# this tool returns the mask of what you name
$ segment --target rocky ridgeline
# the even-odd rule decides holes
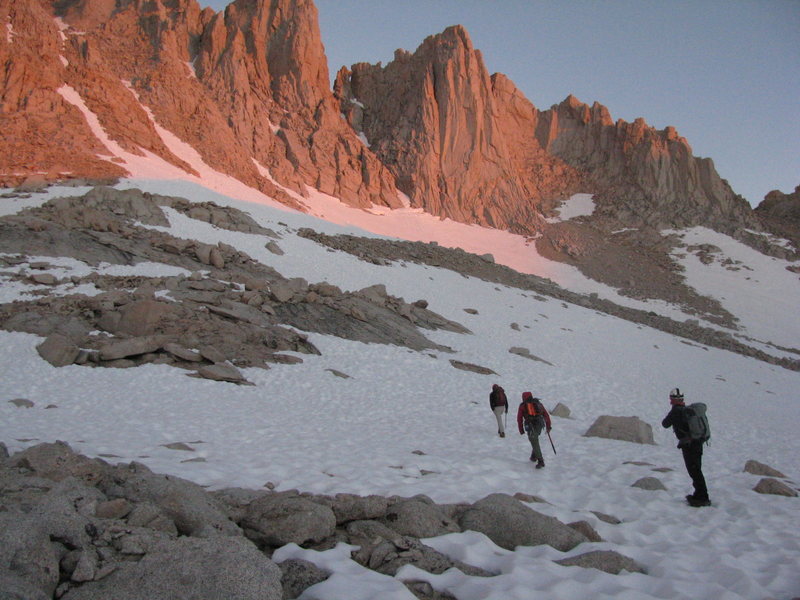
[[[239,210],[128,190],[97,187],[81,197],[59,198],[0,220],[0,263],[7,277],[36,285],[35,298],[0,305],[0,328],[45,336],[38,349],[41,356],[57,367],[73,363],[96,366],[128,367],[146,363],[166,363],[195,371],[203,377],[241,383],[245,381],[237,367],[267,367],[269,362],[300,362],[301,358],[281,352],[318,353],[317,349],[295,328],[366,342],[403,345],[416,350],[449,350],[428,340],[420,330],[444,329],[467,333],[467,329],[428,310],[423,300],[411,304],[388,294],[383,284],[348,293],[326,282],[310,284],[301,278],[289,279],[225,243],[214,245],[177,238],[153,227],[168,225],[164,207],[218,227],[262,237],[267,251],[281,253],[278,233],[261,227]],[[69,257],[88,264],[132,265],[145,262],[181,267],[191,274],[166,277],[114,276],[92,273],[61,278],[41,271],[51,266],[47,260],[30,262],[29,256]],[[90,285],[101,291],[96,295],[81,294],[82,285]]]
[[[523,274],[502,265],[496,264],[490,254],[482,256],[469,253],[457,248],[447,248],[434,243],[411,242],[343,235],[330,236],[308,229],[301,229],[298,234],[335,249],[347,252],[365,261],[380,265],[385,265],[404,261],[450,269],[461,274],[532,292],[532,298],[543,300],[548,297],[631,321],[666,332],[705,346],[712,346],[751,357],[792,370],[800,370],[800,359],[777,358],[755,347],[747,345],[745,337],[735,337],[726,332],[701,326],[697,320],[678,321],[647,311],[621,306],[594,294],[582,295],[562,288],[551,281],[534,275]],[[699,304],[689,293],[677,299],[690,311],[695,304],[716,312],[719,322],[730,327],[735,327],[730,315],[719,307],[703,302]],[[797,353],[798,349],[780,349]]]
[[[428,213],[521,233],[538,234],[558,203],[576,192],[595,194],[598,216],[614,221],[613,227],[666,227],[704,225],[730,234],[748,228],[759,230],[764,223],[717,173],[711,160],[693,156],[690,146],[671,126],[658,131],[643,120],[613,122],[608,109],[597,103],[590,107],[572,96],[547,110],[539,110],[502,74],[490,75],[464,27],[456,25],[425,39],[414,53],[399,50],[386,66],[361,63],[339,71],[332,91],[315,6],[311,0],[235,0],[220,14],[191,0],[110,3],[106,0],[14,2],[0,9],[8,34],[0,37],[0,63],[6,65],[0,123],[0,186],[17,185],[31,177],[50,181],[64,177],[120,177],[132,169],[121,155],[149,153],[194,176],[197,168],[172,150],[157,128],[162,127],[190,146],[209,166],[296,208],[302,208],[289,190],[305,196],[307,185],[357,207],[402,205],[400,190]]]

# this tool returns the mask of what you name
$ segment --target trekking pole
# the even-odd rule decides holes
[[[557,454],[555,447],[553,443],[552,438],[549,431],[547,431],[547,434],[551,444],[551,446],[554,452],[554,454]]]

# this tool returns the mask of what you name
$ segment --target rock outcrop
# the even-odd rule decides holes
[[[540,211],[542,200],[562,199],[579,190],[580,178],[576,170],[543,152],[535,136],[534,108],[507,78],[501,75],[490,77],[479,51],[474,49],[466,30],[454,25],[438,35],[428,37],[413,54],[398,49],[393,61],[385,66],[360,63],[338,73],[334,90],[351,125],[365,136],[371,148],[396,177],[399,188],[411,199],[411,204],[435,215],[523,233],[540,229],[543,223]]]
[[[316,8],[310,0],[273,2],[236,0],[223,13],[201,8],[195,0],[137,0],[118,5],[100,0],[50,1],[3,3],[1,16],[10,33],[0,37],[0,60],[7,74],[0,89],[0,143],[6,151],[0,157],[0,185],[17,185],[34,173],[48,180],[64,177],[111,178],[130,174],[145,175],[135,163],[136,156],[155,155],[176,169],[196,175],[199,161],[177,156],[179,143],[190,145],[204,163],[289,204],[297,203],[273,181],[304,195],[306,184],[358,206],[399,204],[392,177],[341,118],[328,82],[328,68],[318,28]]]
[[[600,214],[609,215],[633,227],[647,225],[658,228],[701,224],[729,232],[737,226],[755,226],[756,222],[746,201],[735,194],[726,181],[719,177],[711,159],[694,157],[687,141],[672,126],[658,131],[640,118],[631,123],[621,120],[614,122],[607,108],[595,102],[591,107],[571,95],[561,103],[538,115],[536,137],[545,150],[581,171],[590,184],[587,190],[595,194]]]
[[[522,501],[496,493],[470,505],[438,505],[424,495],[411,498],[339,494],[332,496],[232,488],[209,492],[198,485],[178,477],[157,474],[138,462],[114,464],[76,454],[65,442],[39,444],[9,456],[0,442],[0,581],[0,597],[9,598],[88,600],[107,598],[233,598],[266,600],[298,597],[305,589],[330,577],[330,572],[295,557],[281,561],[280,548],[290,543],[322,552],[343,543],[352,545],[351,560],[366,569],[394,577],[406,564],[437,575],[456,568],[466,576],[490,578],[497,574],[452,558],[423,543],[419,538],[473,529],[486,533],[496,544],[511,550],[520,545],[548,544],[564,551],[591,541],[572,527],[528,507]],[[611,550],[588,552],[556,562],[618,574],[623,570],[645,572],[645,567]],[[425,583],[406,576],[401,579],[419,598],[441,598]]]
[[[800,186],[797,186],[793,193],[783,193],[777,190],[769,192],[755,210],[756,215],[766,230],[775,235],[790,240],[793,244],[796,251],[800,248]]]

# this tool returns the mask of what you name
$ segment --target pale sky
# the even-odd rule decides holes
[[[427,36],[442,32],[448,25],[461,24],[467,29],[475,48],[481,50],[488,71],[505,73],[537,108],[546,109],[572,94],[587,104],[597,101],[609,108],[612,118],[631,121],[640,116],[659,130],[671,124],[689,142],[696,156],[712,158],[721,177],[727,179],[735,191],[755,205],[773,188],[788,194],[800,183],[800,0],[607,0],[544,1],[540,0],[315,0],[332,78],[340,67],[358,62],[389,63],[397,47],[413,52]],[[221,10],[230,2],[226,0],[201,0],[199,4]]]

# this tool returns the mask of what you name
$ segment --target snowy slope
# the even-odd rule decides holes
[[[316,193],[304,202],[329,222],[281,208],[268,199],[224,197],[195,183],[150,180],[121,183],[150,191],[236,206],[281,235],[282,257],[265,250],[263,236],[225,231],[168,210],[173,235],[211,243],[226,242],[289,277],[329,282],[351,291],[382,282],[391,295],[428,300],[431,309],[470,328],[472,335],[435,332],[428,337],[456,352],[416,352],[393,346],[369,345],[316,334],[308,336],[323,355],[302,355],[303,364],[244,370],[253,388],[190,378],[178,369],[150,364],[133,370],[49,366],[35,352],[40,339],[28,334],[0,332],[0,438],[12,452],[42,441],[65,440],[78,452],[115,461],[142,461],[156,471],[174,474],[214,488],[230,486],[292,488],[322,493],[426,494],[439,502],[473,501],[494,492],[538,494],[549,502],[534,508],[568,522],[585,518],[607,542],[562,553],[547,546],[504,551],[476,533],[454,534],[426,542],[455,557],[503,574],[488,581],[454,572],[422,577],[462,600],[485,598],[684,598],[718,599],[787,598],[800,594],[800,545],[795,530],[800,517],[800,500],[754,493],[757,477],[741,472],[748,458],[767,463],[799,481],[800,374],[714,348],[708,348],[577,306],[415,263],[375,266],[294,235],[298,228],[377,235],[395,232],[411,239],[434,239],[481,253],[527,261],[528,269],[580,290],[617,296],[562,266],[544,261],[522,238],[438,220],[408,209],[364,216]],[[682,500],[691,488],[672,434],[660,427],[670,387],[708,404],[714,435],[704,465],[714,507],[690,510]],[[498,438],[487,401],[492,382],[504,385],[514,406],[522,391],[531,390],[550,408],[560,401],[572,409],[572,419],[554,419],[553,437],[558,455],[545,446],[547,469],[533,471],[527,439],[516,434],[511,414],[508,438]],[[782,278],[748,255],[749,277],[770,285],[770,295],[730,305],[753,336],[797,348],[797,278]],[[397,579],[359,571],[345,546],[321,554],[289,546],[276,552],[276,561],[299,555],[336,572],[333,578],[308,590],[304,598],[413,598]],[[653,426],[656,446],[581,437],[594,420],[601,415],[638,416]],[[553,560],[606,547],[628,555],[648,567],[649,574],[611,574],[553,564]],[[686,257],[691,284],[727,302],[733,291],[745,296],[752,291],[737,280],[694,277]],[[450,358],[490,367],[498,376],[483,376],[452,368]],[[646,491],[629,486],[643,476],[658,476],[668,491]],[[12,284],[2,278],[3,302],[37,287]],[[624,521],[621,525],[605,524],[588,511],[609,513]],[[512,346],[524,347],[543,361],[533,361],[508,352]],[[88,269],[83,263],[64,261],[61,273]],[[163,266],[138,264],[137,273],[160,274]],[[7,213],[49,196],[4,205]],[[194,451],[170,450],[163,445],[182,441]],[[33,408],[20,408],[6,400],[31,399]],[[49,193],[83,193],[82,189],[60,189]],[[715,245],[732,253],[725,240],[714,240]],[[349,380],[333,376],[329,368],[348,374]]]

